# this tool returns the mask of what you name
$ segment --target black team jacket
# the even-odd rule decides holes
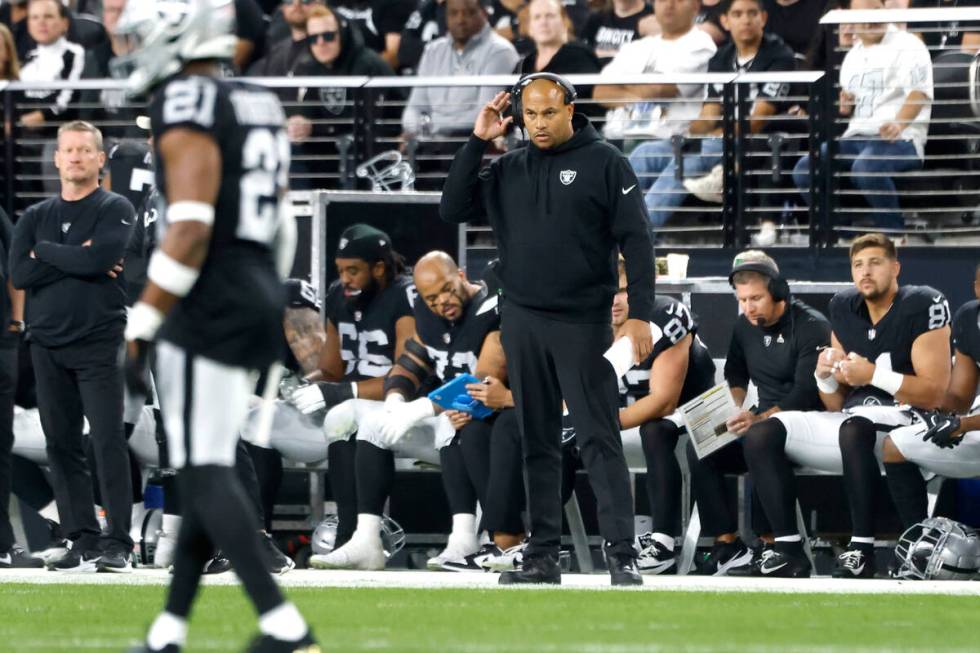
[[[545,317],[568,322],[601,323],[610,321],[610,307],[618,284],[617,249],[625,257],[628,283],[629,317],[648,321],[652,317],[654,300],[654,254],[643,195],[631,166],[620,151],[603,140],[585,116],[577,114],[573,117],[574,136],[563,144],[547,150],[531,144],[508,152],[481,169],[481,163],[488,144],[473,134],[455,156],[441,198],[440,215],[443,220],[456,223],[476,221],[487,215],[495,233],[500,261],[497,271],[505,299]]]

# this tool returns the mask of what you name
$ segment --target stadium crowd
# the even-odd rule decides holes
[[[679,300],[660,295],[654,307],[655,350],[620,379],[622,446],[638,445],[645,463],[652,530],[637,537],[638,568],[648,574],[676,573],[683,472],[674,451],[685,432],[675,410],[715,385],[717,357],[740,411],[727,422],[738,441],[704,458],[689,443],[686,455],[705,534],[716,538],[702,573],[805,577],[812,572],[796,522],[795,468],[843,475],[854,532],[834,576],[871,577],[880,470],[905,528],[928,517],[924,482],[931,475],[968,479],[980,474],[980,430],[968,413],[976,393],[980,347],[977,301],[952,312],[940,289],[900,285],[898,252],[890,238],[874,232],[855,239],[849,250],[854,287],[836,294],[826,317],[793,296],[774,259],[755,249],[737,255],[730,280],[741,311],[727,352],[710,352],[698,336],[698,318]],[[333,260],[339,277],[320,302],[305,281],[291,280],[289,307],[268,350],[286,343],[288,371],[278,389],[270,433],[264,433],[258,396],[236,449],[235,472],[245,489],[268,571],[283,574],[295,566],[269,535],[284,460],[326,462],[337,515],[331,526],[314,532],[313,568],[383,569],[392,551],[392,524],[383,511],[395,487],[396,456],[438,462],[453,522],[444,551],[428,560],[428,568],[451,571],[513,570],[521,565],[525,532],[521,441],[500,333],[498,293],[492,268],[477,281],[443,251],[405,262],[386,233],[361,223],[343,233]],[[91,117],[72,91],[25,91],[7,135],[57,126],[57,138],[41,147],[41,168],[57,160],[56,181],[69,184],[68,156],[81,156],[97,177],[108,149],[107,188],[127,196],[135,211],[134,237],[75,243],[104,267],[112,290],[90,314],[57,314],[73,304],[34,299],[25,316],[23,291],[91,272],[71,267],[65,252],[40,233],[41,210],[26,213],[0,230],[7,259],[5,309],[10,325],[3,344],[2,435],[13,449],[12,475],[0,479],[0,511],[7,510],[6,487],[49,521],[52,545],[31,554],[16,545],[5,513],[0,518],[0,567],[47,566],[55,570],[126,572],[133,549],[145,539],[141,467],[168,468],[168,454],[156,448],[166,419],[152,389],[116,415],[92,410],[103,401],[90,362],[73,360],[65,348],[108,329],[121,338],[125,304],[132,306],[143,288],[157,220],[152,151],[137,145],[154,117],[113,102],[105,91],[88,100],[106,109]],[[616,0],[601,7],[581,0],[448,0],[352,2],[234,0],[238,19],[232,73],[260,77],[387,75],[451,76],[541,72],[606,74],[786,71],[820,66],[822,0]],[[901,227],[902,217],[890,174],[922,166],[934,91],[932,59],[946,50],[976,51],[980,37],[962,29],[913,34],[900,26],[867,24],[841,34],[840,113],[849,119],[840,141],[855,186],[868,196],[875,228]],[[692,85],[601,85],[578,89],[582,114],[602,123],[605,138],[623,147],[645,193],[652,229],[667,224],[688,195],[721,200],[721,88]],[[5,79],[44,81],[107,77],[130,45],[113,30],[126,0],[4,2],[1,55]],[[433,156],[417,162],[443,168],[497,87],[417,87],[385,104],[387,137]],[[279,89],[296,172],[315,188],[335,170],[354,107],[343,88]],[[749,127],[754,134],[804,110],[790,84],[770,83],[751,88]],[[758,549],[742,541],[723,478],[731,473],[751,473],[762,509]],[[181,521],[176,485],[164,472],[165,506],[144,564],[169,567]],[[440,407],[428,394],[462,373],[476,378],[464,389],[488,414]],[[582,463],[573,415],[566,415],[562,438],[563,499]],[[15,360],[26,330],[35,367],[47,365],[32,393],[26,369],[18,387]],[[609,325],[618,335],[629,313],[623,262]],[[801,203],[809,199],[810,158],[805,155],[792,168]],[[207,562],[206,572],[223,572],[231,566],[218,550]],[[93,150],[70,155],[69,139],[92,137]],[[105,124],[111,147],[80,116]],[[881,9],[882,0],[851,0],[854,9]],[[96,522],[95,504],[105,507],[107,525]],[[65,431],[64,442],[51,439],[51,429]],[[82,412],[92,428],[82,437]]]

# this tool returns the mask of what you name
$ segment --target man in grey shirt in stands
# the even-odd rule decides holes
[[[472,131],[472,125],[480,109],[501,89],[494,87],[417,87],[413,88],[402,118],[404,141],[418,139],[417,187],[441,188],[451,157],[444,161],[432,160],[433,155],[455,153],[463,139]],[[446,0],[446,18],[448,34],[433,41],[426,46],[418,67],[418,77],[509,74],[513,72],[519,58],[514,46],[491,29],[484,0]],[[442,138],[460,136],[460,142],[426,142],[430,137]]]

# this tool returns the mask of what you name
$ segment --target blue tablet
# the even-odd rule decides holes
[[[481,402],[473,398],[467,393],[466,385],[481,382],[476,377],[470,374],[462,374],[429,393],[428,398],[434,403],[448,410],[454,410],[471,414],[474,418],[482,420],[493,414],[494,411],[488,408]]]

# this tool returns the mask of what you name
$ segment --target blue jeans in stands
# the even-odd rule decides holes
[[[877,139],[847,138],[839,140],[838,147],[839,156],[837,160],[838,169],[851,172],[853,176],[846,179],[857,189],[866,192],[865,200],[876,211],[870,214],[875,228],[902,228],[904,224],[893,179],[882,174],[904,172],[921,168],[922,163],[912,142],[907,140],[888,142]],[[808,155],[798,161],[793,171],[794,182],[806,202],[810,202],[809,183],[810,163]],[[821,152],[826,155],[826,144],[822,144]]]
[[[658,228],[666,223],[673,214],[675,209],[682,205],[689,194],[680,180],[676,179],[676,164],[670,140],[657,140],[643,143],[636,147],[630,155],[629,159],[645,193],[645,198],[652,227]],[[691,154],[684,157],[684,177],[689,178],[697,178],[706,174],[716,165],[721,162],[723,150],[722,138],[709,138],[701,141],[701,150],[699,154]]]

